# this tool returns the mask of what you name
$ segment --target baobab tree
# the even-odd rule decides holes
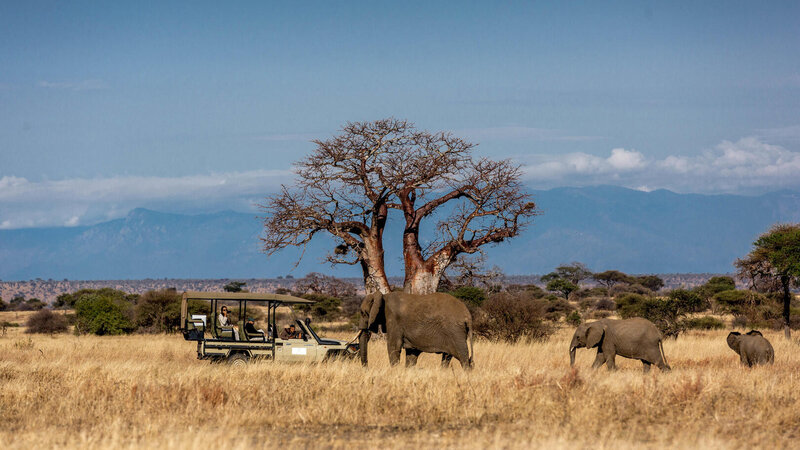
[[[415,293],[434,292],[445,269],[460,253],[475,253],[482,246],[516,236],[536,213],[535,205],[522,189],[520,167],[510,162],[472,158],[473,144],[444,132],[433,133],[417,130],[410,122],[394,119],[385,119],[380,121],[347,123],[340,135],[327,140],[316,140],[316,150],[296,164],[297,179],[293,188],[283,186],[280,193],[269,198],[262,207],[266,211],[264,249],[269,254],[289,246],[304,246],[318,233],[324,231],[332,235],[339,243],[328,259],[332,263],[361,264],[367,292],[388,292],[389,287],[384,268],[383,235],[390,210],[398,210],[404,218],[403,257],[405,264],[405,291]],[[420,241],[420,231],[425,220],[437,220],[435,238],[423,248]]]

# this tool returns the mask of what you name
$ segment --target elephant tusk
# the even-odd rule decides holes
[[[358,340],[361,335],[362,334],[364,330],[360,330],[356,336],[347,343],[347,345],[353,344],[356,340]]]

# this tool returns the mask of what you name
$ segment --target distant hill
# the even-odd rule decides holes
[[[489,249],[490,264],[499,266],[508,274],[546,273],[562,262],[581,261],[594,270],[617,269],[634,273],[724,273],[733,271],[732,262],[747,253],[753,240],[773,223],[780,221],[800,221],[800,193],[784,191],[757,196],[678,194],[664,190],[645,192],[609,186],[580,188],[562,188],[533,192],[542,214],[522,236]],[[261,222],[255,214],[228,211],[201,215],[185,215],[135,209],[124,218],[84,227],[7,230],[0,231],[0,280],[18,280],[38,278],[73,279],[209,278],[271,278],[291,273],[298,277],[313,271],[343,276],[359,276],[359,267],[331,267],[321,262],[325,253],[334,247],[330,239],[320,238],[306,248],[302,262],[294,269],[301,250],[291,249],[268,258],[260,250]],[[402,275],[402,264],[398,234],[400,224],[394,221],[387,231],[387,269],[390,274]]]

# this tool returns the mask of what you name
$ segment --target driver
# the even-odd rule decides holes
[[[284,340],[289,339],[301,339],[301,334],[296,328],[294,324],[290,324],[288,327],[284,328],[280,334],[280,338]]]

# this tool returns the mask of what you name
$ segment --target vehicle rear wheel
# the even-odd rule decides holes
[[[234,367],[242,367],[246,366],[249,360],[248,355],[241,353],[237,353],[232,355],[228,359],[228,364]]]

